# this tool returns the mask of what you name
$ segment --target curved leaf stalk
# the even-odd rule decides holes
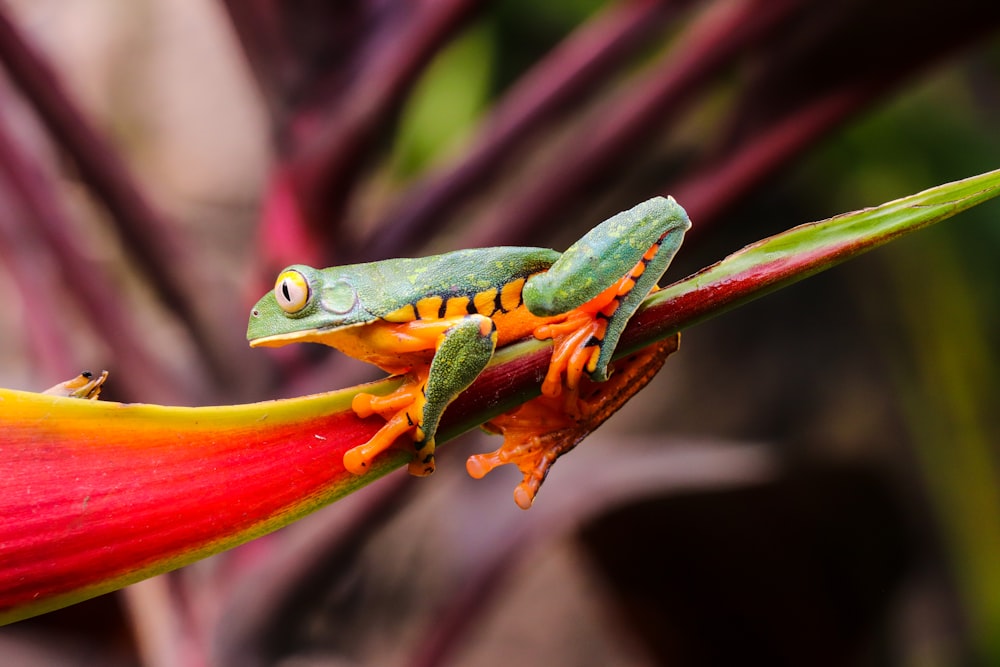
[[[77,602],[216,553],[281,527],[372,480],[351,475],[342,466],[343,452],[371,436],[380,427],[379,419],[359,420],[350,411],[351,391],[238,406],[186,408],[82,400],[0,389],[0,587],[0,622],[9,622]],[[379,462],[369,477],[375,479],[406,460],[401,451]]]
[[[79,400],[0,389],[0,624],[61,607],[181,566],[279,528],[402,465],[409,457],[403,450],[390,451],[362,478],[346,472],[341,459],[348,449],[364,442],[381,426],[380,418],[358,419],[350,409],[350,398],[359,390],[382,393],[395,388],[391,378],[371,385],[299,398],[234,406],[185,408]],[[652,295],[627,329],[620,345],[622,355],[913,231],[918,230],[1000,194],[1000,170],[935,188],[877,207],[804,225],[749,246],[708,268]],[[536,395],[550,356],[550,343],[532,340],[505,347],[475,383],[448,409],[438,436],[441,443]]]

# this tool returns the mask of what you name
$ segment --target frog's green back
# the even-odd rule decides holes
[[[251,313],[247,334],[252,345],[277,345],[304,338],[307,332],[351,327],[378,321],[403,322],[419,319],[430,319],[476,312],[490,316],[497,310],[506,311],[512,300],[521,305],[521,286],[527,276],[548,269],[559,256],[555,250],[540,248],[499,247],[463,250],[422,258],[404,258],[318,269],[302,265],[289,266],[279,277],[280,288],[283,276],[294,275],[306,294],[300,306],[291,309],[281,306],[273,290],[260,299]]]
[[[361,305],[375,318],[385,318],[409,305],[416,306],[422,301],[438,297],[442,299],[441,310],[446,309],[448,300],[463,297],[471,299],[477,295],[500,289],[508,284],[549,268],[560,254],[554,250],[542,248],[498,247],[461,250],[429,257],[393,259],[370,263],[322,269],[326,281],[348,278],[355,285]]]

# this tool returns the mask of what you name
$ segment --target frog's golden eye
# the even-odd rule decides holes
[[[290,269],[281,273],[276,280],[274,291],[275,298],[280,308],[288,314],[294,314],[302,310],[308,302],[310,292],[309,283],[303,274],[296,270]]]

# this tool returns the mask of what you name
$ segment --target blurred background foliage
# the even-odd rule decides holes
[[[345,386],[372,376],[370,370],[319,350],[249,351],[243,336],[247,310],[285,262],[336,263],[497,243],[564,246],[605,216],[655,194],[674,192],[696,223],[668,278],[677,279],[765,235],[998,167],[1000,152],[1000,11],[984,2],[645,2],[281,2],[47,1],[9,1],[0,12],[59,76],[55,85],[36,69],[18,76],[16,38],[0,30],[4,79],[0,84],[0,279],[8,296],[0,316],[0,385],[37,391],[86,368],[111,370],[108,399],[186,404],[231,403]],[[1000,475],[997,464],[1000,318],[1000,211],[993,203],[693,329],[654,384],[558,467],[527,516],[509,503],[509,477],[472,484],[462,469],[464,454],[487,448],[483,435],[446,449],[435,478],[416,482],[397,475],[283,532],[125,592],[0,630],[0,653],[20,664],[558,664],[983,665],[1000,663]],[[46,101],[20,77],[68,92],[70,130],[91,125],[98,144],[74,144],[45,120]],[[94,185],[109,156],[122,162],[106,188]],[[578,47],[551,54],[568,35]]]

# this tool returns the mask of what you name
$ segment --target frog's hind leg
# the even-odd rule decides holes
[[[560,394],[564,386],[569,392],[566,398],[568,409],[574,409],[578,386],[585,371],[594,381],[602,382],[608,379],[610,362],[622,330],[644,297],[656,287],[656,281],[665,268],[654,264],[663,264],[660,241],[652,245],[631,270],[592,300],[570,312],[564,319],[540,326],[534,331],[538,339],[554,339],[554,349],[548,370],[542,385],[542,395],[553,397]]]
[[[571,389],[577,384],[580,374],[585,370],[597,382],[608,378],[607,370],[622,331],[647,294],[653,289],[679,248],[690,222],[684,210],[671,198],[658,197],[642,203],[603,222],[570,247],[546,272],[534,275],[526,283],[523,294],[528,309],[537,316],[565,316],[539,328],[535,333],[538,338],[553,338],[556,344],[549,375],[543,385],[543,394],[557,395],[562,389],[561,376],[566,373],[566,386]]]
[[[448,404],[475,380],[491,359],[497,340],[495,326],[490,319],[481,315],[469,315],[430,323],[411,323],[408,333],[422,335],[433,333],[435,338],[428,346],[436,349],[431,364],[412,369],[400,387],[385,397],[358,393],[351,407],[361,418],[376,413],[387,419],[387,423],[366,443],[350,450],[344,456],[345,467],[356,474],[365,472],[373,459],[406,432],[412,431],[415,455],[409,466],[409,473],[423,477],[435,471],[435,435],[441,416]]]
[[[572,449],[591,432],[597,428],[655,376],[668,356],[678,349],[679,333],[613,363],[618,370],[607,382],[597,383],[584,379],[578,388],[580,401],[579,408],[571,413],[564,410],[560,400],[549,396],[540,396],[512,411],[496,418],[483,426],[486,431],[503,435],[504,443],[494,452],[470,456],[467,462],[467,472],[478,480],[498,466],[509,464],[516,465],[524,478],[514,491],[515,504],[528,510],[555,460]]]

